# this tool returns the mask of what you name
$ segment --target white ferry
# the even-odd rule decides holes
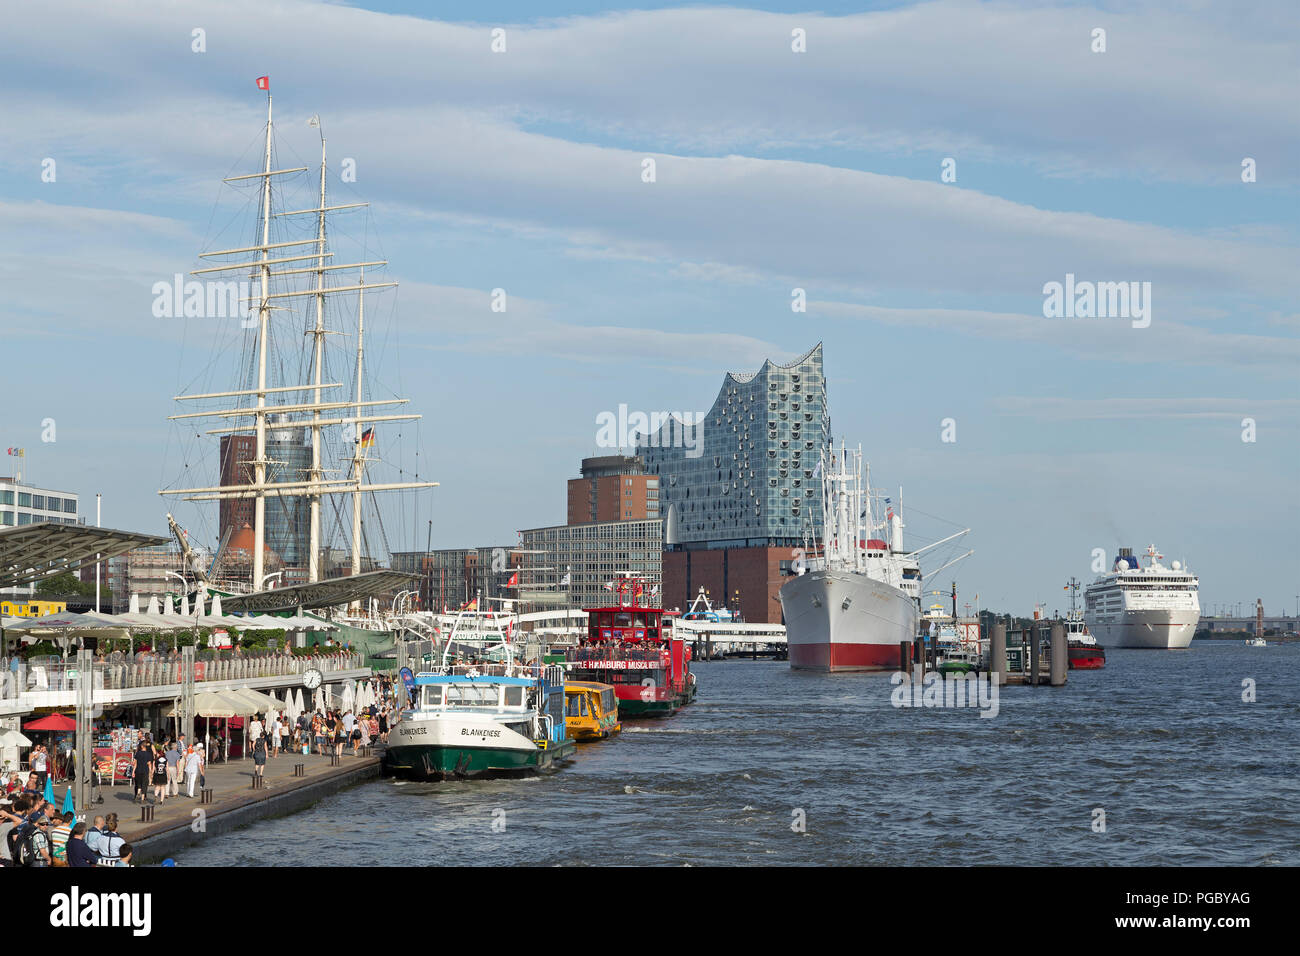
[[[1198,578],[1177,560],[1167,567],[1161,563],[1164,556],[1152,545],[1147,548],[1148,566],[1142,568],[1130,548],[1121,548],[1111,571],[1098,577],[1085,591],[1085,620],[1089,631],[1098,642],[1106,647],[1171,649],[1185,648],[1190,644],[1200,617]]]

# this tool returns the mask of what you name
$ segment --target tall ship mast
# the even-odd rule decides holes
[[[221,437],[223,459],[237,436],[253,435],[252,456],[242,459],[243,476],[224,466],[217,485],[161,489],[159,493],[192,502],[252,502],[251,523],[237,531],[227,527],[211,571],[198,583],[228,590],[260,592],[276,574],[267,574],[268,555],[283,562],[267,548],[268,504],[288,507],[285,499],[306,504],[305,553],[295,555],[299,575],[310,585],[328,576],[321,563],[324,549],[322,501],[341,494],[351,498],[349,575],[363,572],[362,500],[371,493],[436,487],[436,481],[366,482],[377,423],[418,421],[420,414],[394,414],[392,407],[408,403],[405,398],[363,398],[365,295],[396,287],[397,282],[366,282],[365,270],[385,267],[387,260],[334,263],[328,228],[331,213],[369,206],[363,202],[328,204],[326,136],[317,115],[309,123],[320,132],[319,186],[313,207],[285,210],[277,186],[282,178],[309,172],[309,167],[273,168],[274,126],[269,80],[260,77],[258,87],[267,89],[267,112],[261,171],[225,178],[228,185],[258,181],[257,237],[250,245],[200,252],[200,258],[214,263],[189,273],[209,286],[207,300],[212,301],[212,285],[231,287],[235,277],[247,276],[256,293],[239,299],[249,304],[244,345],[249,387],[176,395],[175,401],[218,406],[171,415],[170,420],[210,419],[221,423],[204,434]],[[325,380],[327,336],[345,334],[326,326],[334,303],[344,296],[356,296],[355,387],[351,397],[339,393],[345,383]],[[274,312],[293,316],[297,305],[308,303],[305,347],[287,350],[308,364],[310,376],[288,374],[289,384],[270,384],[269,373],[286,363],[274,345],[299,331]],[[310,457],[297,463],[271,456],[272,450],[286,447],[294,435],[308,436]],[[340,454],[331,470],[325,454],[329,442],[351,440],[350,454]],[[301,223],[314,223],[314,236],[284,240],[271,231],[302,235]],[[300,443],[292,452],[305,459]]]
[[[967,533],[968,528],[910,553],[903,548],[903,520],[885,497],[872,491],[860,448],[850,452],[842,442],[839,450],[824,448],[818,468],[823,480],[823,535],[818,556],[807,559],[807,565],[779,589],[786,626],[790,663],[793,668],[827,671],[879,670],[898,667],[900,642],[912,642],[918,633],[922,577],[918,555]],[[936,573],[956,562],[951,561],[931,573]]]

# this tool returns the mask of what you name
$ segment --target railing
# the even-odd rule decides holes
[[[350,653],[297,657],[280,655],[240,656],[221,652],[195,660],[195,684],[214,682],[297,675],[314,668],[327,675],[333,672],[358,669],[363,666],[361,655]],[[161,659],[131,662],[97,661],[92,665],[95,690],[123,690],[179,684],[182,679],[180,659]],[[79,671],[75,662],[21,663],[17,670],[6,669],[3,674],[1,699],[15,699],[25,693],[38,693],[72,691],[76,689]]]

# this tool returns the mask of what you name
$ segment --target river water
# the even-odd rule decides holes
[[[263,821],[177,854],[177,864],[189,866],[294,865],[749,864],[1300,865],[1300,784],[1295,751],[1300,729],[1300,645],[1259,647],[1197,642],[1187,651],[1110,650],[1104,671],[1071,671],[1066,688],[1002,687],[996,717],[982,718],[979,709],[895,708],[889,674],[818,675],[791,671],[783,661],[696,662],[700,691],[697,702],[670,720],[629,722],[612,741],[581,746],[568,767],[544,777],[436,784],[378,780],[347,790],[291,816]],[[1243,681],[1253,681],[1255,702],[1243,702]]]

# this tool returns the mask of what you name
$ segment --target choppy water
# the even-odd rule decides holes
[[[630,722],[613,741],[581,746],[575,760],[556,774],[529,779],[425,784],[380,780],[345,791],[293,816],[261,822],[178,855],[180,865],[815,864],[1300,864],[1300,786],[1295,751],[1300,725],[1300,645],[1261,648],[1199,643],[1184,652],[1109,651],[1105,670],[1071,673],[1067,688],[1002,688],[998,717],[984,720],[978,710],[894,709],[888,675],[815,675],[791,671],[786,663],[733,661],[695,664],[701,687],[698,702],[671,720]],[[1243,703],[1243,679],[1255,680],[1257,702]],[[1105,833],[1093,830],[1095,808],[1105,810]],[[792,830],[799,809],[806,815],[806,833]]]

